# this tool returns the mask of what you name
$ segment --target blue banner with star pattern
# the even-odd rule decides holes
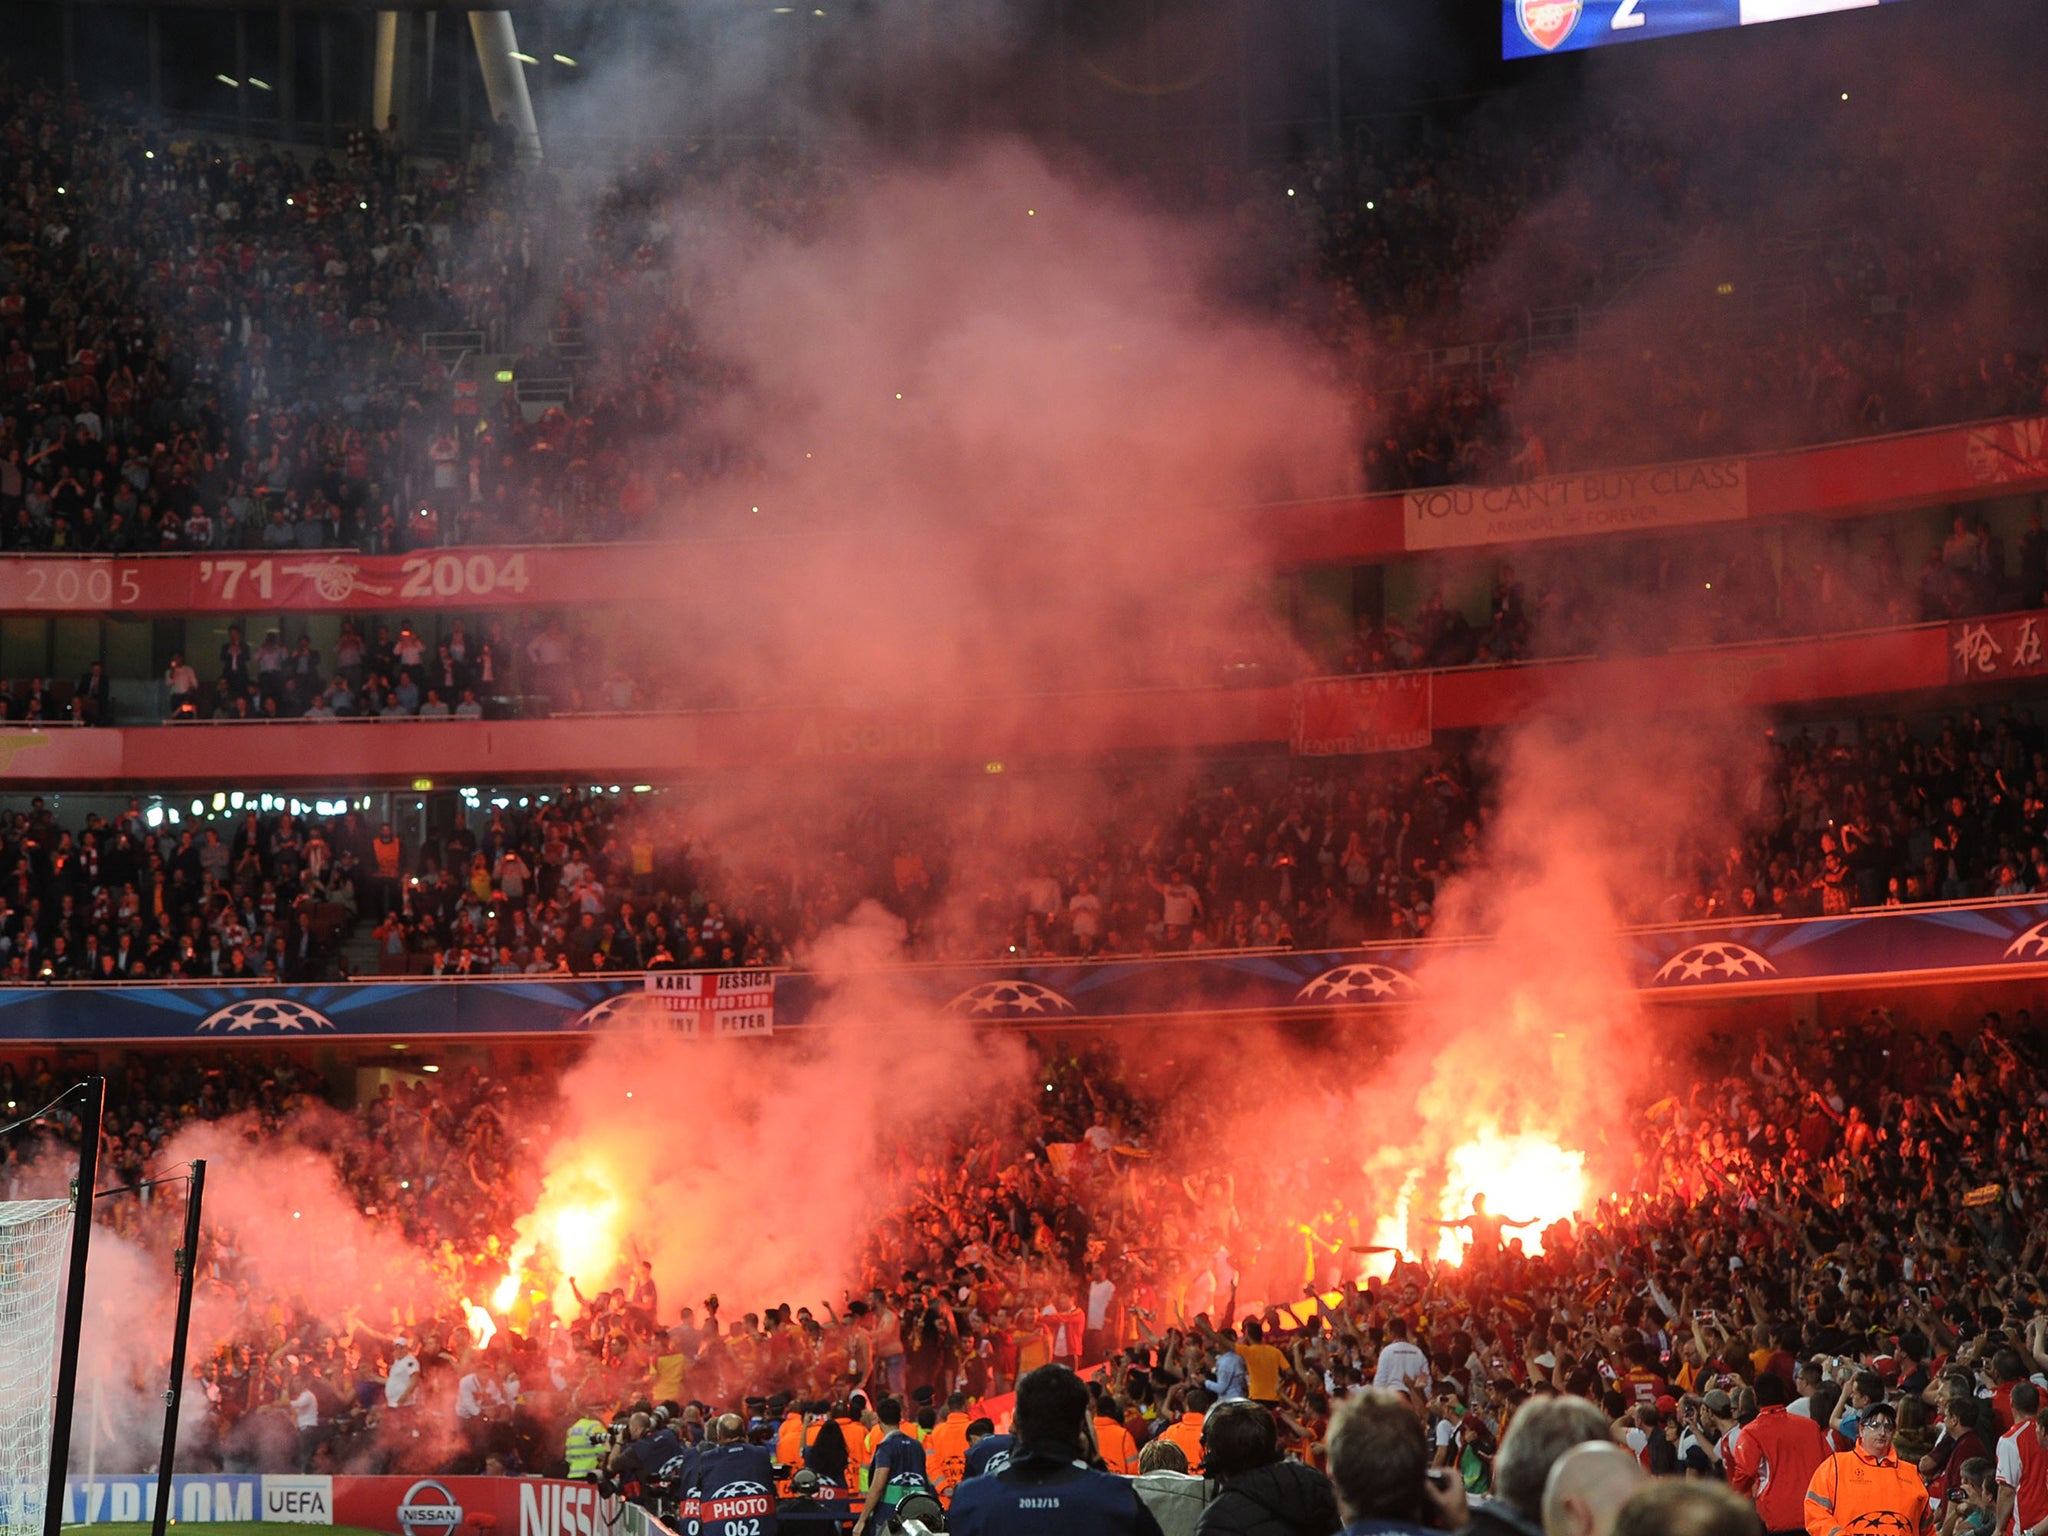
[[[1086,962],[1050,960],[1001,966],[911,965],[830,982],[804,971],[775,971],[770,980],[776,1032],[819,1024],[829,1017],[835,988],[848,988],[870,1008],[879,992],[900,1009],[1000,1023],[1047,1024],[1178,1015],[1258,1012],[1301,1013],[1417,1004],[1430,995],[1432,975],[1486,941],[1434,940],[1345,951],[1224,953]],[[540,1036],[592,1031],[633,1016],[659,1024],[644,975],[530,979],[407,978],[309,986],[133,985],[0,986],[0,1041],[18,1044],[166,1040],[213,1041]],[[1979,981],[2048,975],[2048,900],[2023,900],[1882,909],[1840,917],[1637,930],[1587,939],[1589,945],[1620,944],[1639,989],[1655,995],[1817,991],[1898,979]]]

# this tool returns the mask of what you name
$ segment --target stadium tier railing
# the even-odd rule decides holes
[[[17,722],[0,727],[0,786],[212,789],[226,781],[298,788],[410,786],[422,780],[470,783],[643,780],[686,771],[916,761],[988,768],[1067,761],[1108,753],[1290,749],[1306,757],[1423,747],[1442,731],[1498,728],[1533,715],[1646,714],[1781,707],[1862,699],[1960,701],[1964,690],[2047,675],[2048,610],[1790,640],[1686,649],[1653,656],[1581,659],[1309,679],[1279,686],[1166,688],[929,701],[873,708],[790,707],[485,720],[339,722],[274,721],[107,728]],[[1346,736],[1318,722],[1342,719]]]

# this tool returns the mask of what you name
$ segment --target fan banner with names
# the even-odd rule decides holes
[[[692,1039],[706,1034],[720,1039],[768,1035],[774,1032],[774,973],[765,970],[652,972],[645,977],[645,992],[666,1011],[676,1032]]]
[[[2048,672],[2048,610],[1953,621],[1948,626],[1949,679],[1953,683],[1981,682],[2004,678],[2039,676]]]
[[[1432,679],[1430,674],[1413,672],[1305,680],[1295,686],[1291,724],[1291,749],[1296,756],[1358,755],[1409,750],[1428,746],[1432,738]]]

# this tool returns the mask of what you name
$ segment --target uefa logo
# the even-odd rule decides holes
[[[429,1479],[416,1482],[403,1496],[395,1513],[399,1529],[406,1536],[447,1536],[461,1526],[465,1514],[452,1492],[441,1482]]]

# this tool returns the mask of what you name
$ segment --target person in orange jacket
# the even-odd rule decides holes
[[[1135,1440],[1118,1415],[1115,1397],[1098,1383],[1091,1388],[1097,1447],[1107,1471],[1126,1476],[1136,1476],[1138,1469],[1138,1448]]]
[[[1809,1536],[1860,1536],[1861,1532],[1881,1536],[1932,1536],[1935,1527],[1926,1491],[1916,1468],[1899,1460],[1893,1449],[1897,1410],[1891,1403],[1881,1401],[1864,1410],[1853,1450],[1831,1454],[1815,1471],[1806,1495],[1805,1524]]]
[[[805,1431],[806,1423],[802,1405],[794,1402],[786,1394],[778,1393],[770,1402],[771,1409],[780,1406],[783,1416],[777,1430],[776,1459],[779,1464],[793,1468],[801,1464],[803,1447],[806,1443]]]
[[[1203,1468],[1202,1430],[1207,1411],[1214,1400],[1205,1388],[1195,1387],[1188,1391],[1184,1404],[1185,1410],[1177,1421],[1166,1428],[1157,1438],[1174,1443],[1181,1449],[1186,1460],[1188,1474],[1200,1476]]]
[[[947,1397],[946,1417],[934,1427],[925,1444],[928,1475],[942,1497],[948,1498],[964,1475],[967,1446],[968,1400],[964,1393],[956,1392]]]

